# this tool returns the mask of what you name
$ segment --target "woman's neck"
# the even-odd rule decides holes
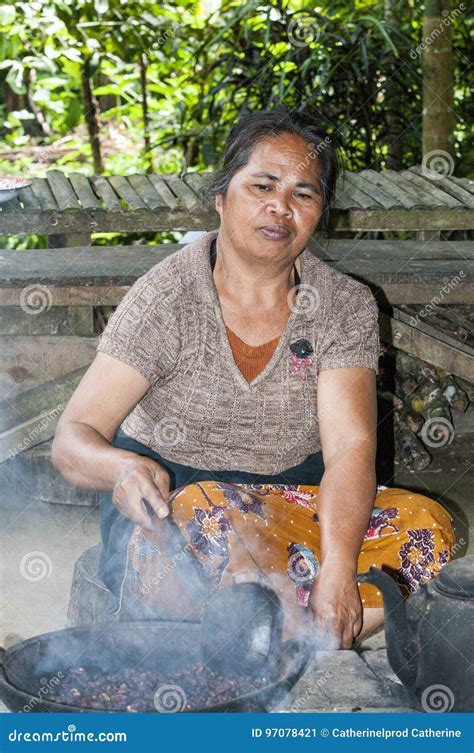
[[[299,256],[295,261],[290,260],[285,268],[278,268],[272,264],[244,259],[229,246],[225,246],[217,240],[217,250],[213,274],[217,292],[230,300],[234,300],[241,308],[264,313],[271,310],[287,308],[290,303],[289,294],[299,282],[301,267]]]

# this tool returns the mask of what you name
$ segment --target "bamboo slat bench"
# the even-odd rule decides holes
[[[67,177],[58,170],[49,170],[46,178],[34,179],[31,187],[22,190],[19,197],[0,206],[0,235],[47,235],[51,246],[88,245],[91,234],[116,232],[133,233],[174,230],[178,231],[205,230],[216,226],[218,218],[213,207],[201,199],[208,175],[193,173],[177,176],[144,175],[92,177],[72,173]],[[402,172],[365,170],[360,173],[345,172],[337,184],[336,227],[339,231],[370,231],[411,230],[435,233],[448,229],[464,230],[474,228],[474,181],[450,176],[431,179],[418,165]]]

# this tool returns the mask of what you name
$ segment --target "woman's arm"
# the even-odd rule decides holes
[[[52,447],[52,463],[68,481],[84,489],[109,491],[113,489],[113,501],[122,513],[136,522],[148,528],[152,527],[151,520],[142,501],[143,496],[161,518],[169,513],[166,503],[169,493],[169,477],[165,469],[153,460],[122,449],[112,447],[111,441],[123,420],[147,392],[151,385],[138,371],[108,354],[99,352],[76,389],[59,420]]]
[[[376,399],[375,372],[368,368],[339,368],[322,371],[319,376],[318,391],[318,414],[325,470],[318,495],[318,510],[321,532],[321,567],[310,597],[316,630],[325,634],[330,647],[349,648],[362,627],[362,608],[356,582],[358,556],[372,511],[376,490],[375,464],[376,442]]]

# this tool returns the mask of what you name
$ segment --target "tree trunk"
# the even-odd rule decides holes
[[[150,128],[147,92],[147,76],[148,62],[146,56],[142,54],[140,58],[140,81],[142,104],[143,124],[144,146],[144,155],[145,173],[152,173],[151,152]]]
[[[386,79],[385,87],[386,119],[386,131],[385,140],[387,147],[387,168],[398,172],[402,167],[403,143],[402,139],[404,129],[401,114],[401,96],[400,85],[397,70],[400,66],[392,50],[388,50],[384,58],[384,67]],[[392,35],[392,30],[399,28],[399,19],[406,9],[401,7],[402,3],[397,3],[396,0],[385,0],[384,16],[388,34]]]
[[[435,150],[440,150],[446,153],[446,165],[442,167],[444,174],[452,173],[454,150],[453,70],[450,20],[450,0],[426,0],[423,27],[423,55],[422,59],[423,77],[423,133],[422,138],[423,158]]]
[[[104,172],[99,134],[98,111],[98,104],[92,90],[90,58],[86,58],[82,66],[81,73],[84,102],[85,116],[92,152],[95,173],[100,174]]]

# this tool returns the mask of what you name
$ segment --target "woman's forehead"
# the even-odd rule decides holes
[[[283,134],[265,140],[257,144],[252,151],[247,164],[242,171],[245,175],[256,174],[270,174],[279,179],[287,178],[290,173],[298,177],[311,179],[319,175],[319,163],[315,147],[299,137],[291,134]]]

